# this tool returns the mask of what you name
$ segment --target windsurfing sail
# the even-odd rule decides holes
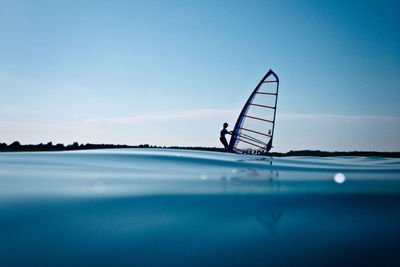
[[[270,69],[265,76],[261,80],[250,96],[243,108],[238,118],[229,143],[229,150],[236,153],[255,154],[266,153],[272,148],[272,144],[274,132],[279,84],[279,77]]]

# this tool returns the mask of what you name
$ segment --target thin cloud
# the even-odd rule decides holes
[[[190,110],[184,110],[169,112],[165,112],[149,114],[145,114],[134,116],[110,117],[97,117],[84,120],[84,124],[106,123],[123,124],[130,124],[142,122],[164,121],[169,120],[205,119],[218,117],[227,118],[236,118],[239,114],[239,110],[227,109],[194,109]],[[354,121],[379,121],[389,123],[400,123],[400,117],[396,116],[370,115],[349,115],[327,114],[279,114],[279,111],[277,114],[277,120],[331,120]]]
[[[33,113],[35,114],[44,113],[44,109],[27,108],[19,106],[2,106],[4,107],[0,107],[0,114],[3,116],[12,114],[13,115],[28,115]]]
[[[282,115],[277,114],[277,120],[331,120],[354,121],[380,121],[385,122],[400,123],[400,117],[396,116],[371,115],[348,115],[326,114],[280,114]]]
[[[203,119],[219,117],[226,117],[235,116],[238,112],[237,110],[221,109],[194,109],[192,110],[183,110],[171,112],[166,112],[151,114],[147,114],[135,116],[113,117],[99,117],[88,119],[84,121],[85,124],[102,123],[128,124],[136,123],[141,122],[152,122],[157,121],[176,120],[199,119]]]

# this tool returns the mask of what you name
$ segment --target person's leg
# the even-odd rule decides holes
[[[220,140],[224,146],[226,152],[227,150],[228,152],[228,146],[229,146],[226,139],[222,137],[221,136]]]

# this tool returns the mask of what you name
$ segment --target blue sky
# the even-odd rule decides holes
[[[77,142],[201,146],[219,146],[219,129],[226,120],[232,128],[243,105],[258,82],[271,67],[281,80],[274,145],[275,152],[299,149],[400,151],[400,5],[398,1],[36,1],[0,0],[0,90],[2,101],[0,109],[0,142],[8,143],[18,140],[24,143],[57,142],[68,143]]]

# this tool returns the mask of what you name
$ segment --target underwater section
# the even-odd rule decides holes
[[[253,265],[322,265],[329,266],[361,264],[395,266],[400,264],[400,256],[397,252],[400,238],[400,159],[375,157],[271,157],[214,152],[162,149],[104,149],[83,151],[0,153],[0,266],[29,265],[136,265],[140,266],[169,265],[216,265],[220,266]]]

